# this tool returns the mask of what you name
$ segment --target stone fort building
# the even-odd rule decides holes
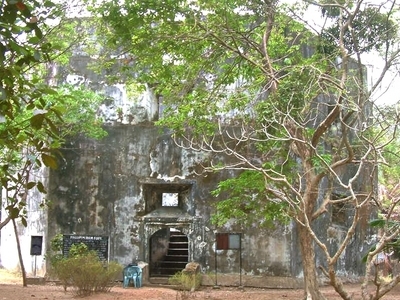
[[[103,104],[99,111],[107,123],[103,125],[109,136],[98,141],[80,137],[70,140],[62,151],[63,157],[57,170],[43,170],[41,175],[49,193],[44,196],[51,201],[47,209],[40,208],[37,200],[45,195],[33,193],[28,204],[28,228],[20,227],[21,240],[24,259],[28,273],[43,277],[47,271],[44,257],[51,239],[58,235],[105,238],[107,259],[117,261],[124,265],[134,262],[146,262],[150,279],[172,274],[184,268],[186,262],[195,261],[200,263],[203,273],[217,273],[210,283],[251,286],[278,287],[293,287],[301,284],[302,270],[299,243],[294,224],[278,225],[271,229],[260,228],[256,225],[244,229],[232,222],[220,228],[211,223],[210,218],[214,211],[213,205],[217,200],[210,193],[220,181],[236,175],[230,171],[201,175],[201,163],[207,161],[208,154],[188,150],[176,146],[168,130],[162,130],[153,123],[163,111],[160,101],[149,89],[137,99],[128,99],[124,84],[108,86],[101,83],[101,78],[87,67],[90,60],[89,56],[77,55],[71,61],[71,70],[63,75],[63,80],[71,84],[88,84],[103,91],[111,101]],[[339,271],[345,276],[357,276],[362,270],[362,262],[356,258],[366,251],[367,225],[358,229],[355,240],[340,261]],[[0,264],[7,268],[14,268],[19,264],[11,222],[1,231]],[[318,230],[330,240],[329,246],[335,248],[346,230],[346,211],[332,218],[328,213]],[[43,243],[40,255],[31,255],[31,246],[33,236]]]

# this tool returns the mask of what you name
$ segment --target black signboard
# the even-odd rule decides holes
[[[41,255],[42,255],[42,250],[43,236],[31,236],[31,242],[30,255],[36,255],[34,256]]]
[[[73,244],[77,244],[82,243],[88,246],[88,249],[96,251],[101,261],[108,261],[108,236],[81,235],[63,235],[63,256],[67,257],[70,249]]]

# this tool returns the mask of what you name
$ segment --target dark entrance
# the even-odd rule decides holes
[[[155,277],[166,277],[171,276],[178,272],[183,270],[188,262],[189,253],[188,240],[187,236],[179,230],[174,228],[163,228],[153,234],[150,239],[150,257],[149,264],[150,276]]]

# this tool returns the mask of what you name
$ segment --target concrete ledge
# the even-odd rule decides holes
[[[27,277],[26,280],[27,284],[30,285],[45,285],[46,283],[46,279],[43,277]]]
[[[240,278],[240,274],[210,274],[203,274],[202,281],[202,285],[209,286],[236,286],[263,288],[284,288],[297,289],[303,287],[303,279],[299,278],[287,277],[265,276],[243,275]]]

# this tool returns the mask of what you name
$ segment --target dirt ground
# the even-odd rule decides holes
[[[200,299],[221,300],[261,300],[265,299],[278,300],[282,299],[289,300],[300,300],[303,294],[302,290],[290,289],[262,289],[248,288],[240,289],[236,287],[220,287],[218,290],[211,287],[204,287],[200,290],[192,293],[177,291],[173,289],[159,286],[147,286],[136,289],[132,287],[125,289],[118,285],[111,289],[110,293],[97,294],[83,298],[86,300],[109,300],[113,299],[122,300],[170,300]],[[71,291],[64,292],[63,287],[55,284],[48,283],[44,285],[28,285],[28,287],[22,287],[22,281],[20,277],[0,269],[0,300],[26,300],[31,299],[40,300],[56,300],[76,299]],[[332,288],[327,286],[322,288],[324,295],[331,300],[337,300],[341,299],[333,290]],[[400,285],[382,299],[387,300],[400,300]],[[350,285],[345,285],[347,289],[357,295],[359,295],[360,285],[354,284]],[[360,297],[355,298],[360,300]]]

